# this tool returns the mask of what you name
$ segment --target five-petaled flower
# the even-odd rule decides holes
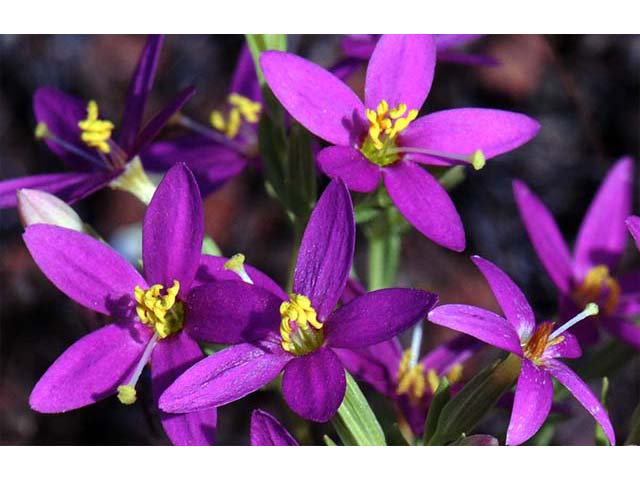
[[[201,361],[188,370],[167,389],[160,399],[160,408],[168,412],[193,412],[230,403],[260,388],[273,380],[283,371],[282,392],[291,409],[305,419],[324,423],[332,418],[343,400],[346,388],[344,368],[334,348],[362,348],[391,338],[423,319],[437,301],[437,295],[420,290],[393,288],[371,292],[335,310],[349,274],[353,258],[355,239],[355,224],[350,194],[341,180],[333,180],[325,190],[311,216],[303,236],[298,255],[291,295],[277,294],[246,282],[235,281],[219,282],[194,289],[189,296],[189,304],[200,312],[189,319],[195,326],[193,333],[216,343],[236,344]]]
[[[111,121],[101,119],[98,104],[93,100],[86,102],[51,87],[40,87],[34,95],[34,111],[37,122],[36,137],[44,142],[73,172],[35,175],[0,182],[0,208],[14,207],[16,203],[16,191],[25,188],[42,190],[54,194],[66,202],[73,203],[109,185],[133,192],[146,202],[151,196],[152,188],[143,183],[143,170],[136,156],[151,143],[170,119],[194,95],[194,88],[188,87],[181,92],[143,127],[142,123],[145,106],[152,87],[162,43],[162,37],[155,35],[149,38],[142,52],[129,86],[122,120],[114,138],[112,134],[115,126]]]
[[[150,362],[152,367],[152,390],[155,398],[185,370],[203,357],[200,347],[189,332],[191,310],[184,308],[191,288],[211,281],[235,278],[234,274],[223,269],[226,259],[202,255],[203,225],[202,201],[192,173],[182,164],[177,164],[166,175],[160,184],[146,212],[143,227],[143,254],[144,276],[108,246],[88,235],[62,227],[40,224],[28,227],[24,235],[25,242],[35,261],[47,277],[61,290],[78,303],[97,312],[115,317],[116,321],[80,339],[61,355],[37,383],[30,397],[30,405],[34,410],[45,413],[58,413],[80,408],[117,393],[122,402],[128,404],[136,401],[136,384],[145,365]],[[170,439],[176,444],[211,444],[214,440],[216,417],[215,408],[204,411],[182,415],[161,414],[161,421]],[[276,289],[275,285],[264,275],[254,269],[248,269],[256,283],[267,289]]]
[[[560,310],[561,320],[566,320],[574,315],[590,302],[598,303],[601,313],[593,320],[583,322],[576,327],[575,333],[582,342],[593,343],[598,337],[597,320],[612,334],[636,348],[640,348],[640,326],[632,319],[640,313],[640,270],[616,277],[614,275],[628,238],[625,222],[631,211],[632,196],[633,162],[631,158],[626,157],[621,159],[613,166],[600,187],[584,218],[577,237],[572,257],[552,215],[540,200],[521,181],[515,181],[513,186],[515,196],[525,228],[541,262],[560,293]]]
[[[333,145],[320,151],[317,160],[323,171],[332,178],[341,178],[352,191],[371,192],[377,188],[381,177],[391,198],[400,211],[413,226],[430,239],[450,249],[461,251],[465,246],[464,229],[460,218],[448,194],[435,178],[418,164],[445,166],[465,164],[481,169],[485,160],[518,147],[536,135],[540,124],[525,115],[492,109],[470,108],[447,110],[416,118],[429,92],[435,68],[436,46],[430,35],[382,35],[369,61],[366,77],[364,104],[350,88],[328,71],[294,54],[274,51],[263,52],[260,63],[269,87],[288,112],[310,131]]]
[[[568,389],[602,427],[611,444],[615,445],[615,435],[607,412],[584,382],[558,358],[578,358],[582,353],[576,338],[566,330],[576,323],[598,311],[597,305],[593,303],[573,319],[556,330],[553,322],[544,322],[536,325],[534,313],[521,290],[505,273],[492,263],[476,255],[472,260],[483,274],[495,296],[506,318],[484,309],[468,305],[443,305],[432,310],[428,317],[431,322],[465,333],[520,357],[522,364],[516,387],[512,414],[507,433],[506,445],[518,445],[525,442],[539,430],[550,412],[553,398],[553,376]]]

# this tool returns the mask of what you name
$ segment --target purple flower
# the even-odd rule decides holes
[[[42,190],[56,195],[66,202],[72,203],[84,198],[108,185],[117,186],[131,167],[140,168],[139,164],[132,162],[142,149],[149,145],[169,120],[195,92],[192,88],[185,89],[143,127],[142,122],[145,105],[153,84],[163,37],[156,35],[149,38],[141,54],[136,70],[130,83],[120,127],[113,136],[115,126],[111,121],[101,119],[97,103],[93,100],[87,102],[50,87],[39,87],[34,96],[34,111],[37,122],[36,137],[45,141],[47,145],[67,166],[72,172],[36,175],[0,182],[0,208],[14,207],[16,203],[16,191],[25,188]]]
[[[202,125],[182,114],[177,117],[177,122],[193,132],[173,140],[157,142],[144,151],[142,158],[145,168],[151,171],[165,171],[178,161],[186,163],[193,172],[198,182],[201,192],[205,196],[214,191],[229,179],[237,175],[250,163],[259,164],[258,151],[258,123],[263,106],[262,96],[252,56],[246,44],[242,49],[233,77],[225,110],[216,110],[211,113],[209,125]]]
[[[436,48],[432,37],[427,35],[383,35],[378,42],[367,69],[364,104],[350,88],[326,70],[293,54],[273,51],[261,54],[261,64],[267,83],[287,111],[310,131],[333,145],[320,151],[317,160],[323,171],[332,178],[341,178],[352,191],[370,192],[376,189],[382,178],[390,196],[400,211],[413,226],[436,243],[457,251],[464,250],[465,242],[462,222],[448,194],[435,178],[418,164],[445,166],[471,164],[480,169],[485,160],[518,147],[533,137],[539,129],[538,123],[525,115],[497,110],[470,108],[441,111],[417,119],[417,115],[429,92],[434,74]]]
[[[226,404],[243,397],[272,381],[283,371],[282,392],[291,409],[305,419],[324,423],[332,418],[343,400],[346,387],[344,368],[334,349],[339,348],[361,348],[387,340],[424,318],[437,300],[436,295],[420,290],[393,288],[371,292],[334,311],[346,283],[353,259],[355,236],[355,224],[350,194],[341,180],[334,180],[325,190],[312,214],[302,239],[295,270],[292,294],[275,293],[251,284],[237,281],[219,282],[194,289],[189,299],[192,310],[193,335],[204,341],[234,345],[203,360],[188,370],[160,398],[160,408],[168,412],[193,412]]]
[[[199,346],[190,333],[190,321],[187,300],[190,290],[207,282],[234,278],[235,274],[223,269],[226,259],[200,255],[203,233],[202,200],[193,176],[184,165],[178,164],[171,169],[160,184],[148,208],[143,225],[143,254],[144,276],[107,245],[85,234],[56,226],[40,224],[28,227],[24,235],[25,242],[35,261],[50,281],[72,299],[91,310],[114,317],[116,321],[80,339],[60,356],[37,383],[30,397],[30,405],[34,410],[45,413],[60,413],[85,406],[117,393],[121,401],[128,404],[135,402],[135,386],[145,365],[151,361],[153,394],[155,398],[185,370],[203,357]],[[170,439],[176,444],[211,444],[214,440],[216,417],[215,408],[200,412],[181,415],[161,414],[161,421]],[[256,283],[267,289],[274,289],[274,283],[255,269],[248,269]]]
[[[629,231],[633,237],[638,248],[640,251],[640,217],[636,216],[631,216],[627,218],[626,223]]]
[[[458,383],[462,373],[462,363],[472,355],[481,344],[470,337],[460,335],[431,351],[412,365],[411,349],[403,351],[398,339],[396,338],[362,349],[353,350],[337,349],[336,352],[348,371],[358,379],[369,384],[383,395],[393,400],[397,408],[415,436],[419,437],[423,436],[427,412],[442,377],[446,377],[453,386],[454,392],[462,385]]]
[[[596,304],[590,304],[586,310],[560,328],[554,330],[554,323],[546,322],[536,325],[533,311],[522,292],[505,273],[493,264],[475,255],[472,260],[484,275],[506,318],[489,311],[469,305],[443,305],[431,311],[428,318],[432,322],[472,336],[482,341],[516,355],[523,360],[516,388],[512,414],[507,433],[506,445],[517,445],[523,443],[535,434],[545,421],[551,408],[553,396],[552,376],[571,392],[603,428],[611,444],[615,445],[615,435],[606,411],[585,383],[558,358],[576,358],[581,356],[581,349],[575,337],[567,331],[569,327],[597,311]]]
[[[610,333],[636,348],[640,348],[640,327],[632,319],[640,313],[640,270],[617,278],[614,274],[628,238],[625,221],[631,212],[633,169],[633,160],[625,156],[611,168],[593,200],[582,222],[572,256],[551,214],[541,201],[534,195],[524,183],[515,180],[513,187],[521,218],[539,258],[550,277],[559,290],[561,319],[567,319],[574,315],[590,302],[598,303],[601,312],[596,319],[580,323],[575,332],[581,341],[592,343],[598,339],[597,321]]]
[[[299,444],[285,428],[281,424],[276,418],[264,411],[257,409],[252,412],[250,430],[250,441],[252,446],[299,446]]]

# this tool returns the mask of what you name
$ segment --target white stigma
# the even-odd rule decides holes
[[[590,302],[592,303],[587,304],[584,310],[580,313],[564,324],[556,330],[550,335],[548,340],[552,340],[560,335],[566,331],[570,328],[584,319],[599,314],[599,308],[596,303]]]

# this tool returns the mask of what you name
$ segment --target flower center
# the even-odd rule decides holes
[[[97,103],[93,100],[89,100],[87,107],[87,118],[79,122],[78,125],[82,131],[81,136],[82,141],[89,146],[97,149],[102,153],[107,154],[111,152],[111,146],[109,142],[114,125],[111,121],[99,119],[99,112]]]
[[[390,165],[396,162],[399,158],[399,153],[395,151],[397,134],[405,129],[418,116],[418,110],[414,109],[407,111],[407,105],[403,103],[399,103],[397,107],[390,109],[387,101],[383,100],[378,105],[376,110],[366,109],[366,115],[369,122],[369,126],[368,133],[363,142],[360,151],[368,160],[375,164],[382,166]]]
[[[158,283],[145,290],[136,285],[134,294],[137,304],[136,311],[142,323],[150,326],[161,340],[174,333],[178,332],[183,328],[184,320],[184,304],[180,301],[175,301],[180,288],[180,283],[174,279],[173,286],[167,289],[164,295],[160,294],[166,288]]]
[[[597,265],[588,271],[581,285],[573,290],[572,297],[578,306],[583,307],[590,302],[595,302],[602,306],[605,314],[610,315],[616,310],[621,293],[621,288],[619,284],[610,274],[608,267],[605,265]]]
[[[232,139],[237,136],[242,125],[243,121],[252,124],[258,123],[260,116],[262,107],[259,102],[255,102],[248,98],[236,93],[232,93],[226,98],[230,108],[226,116],[221,111],[217,110],[212,111],[210,117],[210,124],[217,130],[225,134],[227,138]]]
[[[303,295],[293,293],[289,295],[290,301],[282,303],[280,307],[281,323],[280,330],[281,340],[281,344],[284,350],[297,356],[304,355],[312,352],[318,349],[324,343],[323,324],[317,320],[317,314],[315,310],[311,305],[309,298]]]

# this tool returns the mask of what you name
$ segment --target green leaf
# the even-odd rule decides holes
[[[423,445],[428,443],[431,439],[436,431],[437,423],[443,408],[451,398],[450,385],[448,380],[445,376],[440,382],[430,405],[426,419],[424,433],[421,443]]]
[[[260,67],[259,60],[260,53],[269,50],[275,50],[286,51],[287,47],[287,37],[283,34],[246,34],[245,36],[255,64],[259,82],[262,87],[266,83]]]
[[[629,433],[624,445],[640,445],[640,401],[634,410],[634,411],[631,417],[630,424]]]
[[[202,253],[205,254],[215,256],[222,256],[222,253],[219,247],[215,242],[210,236],[206,235],[203,240],[202,249]]]
[[[446,191],[451,191],[457,186],[464,181],[465,177],[465,171],[463,165],[459,165],[454,167],[447,169],[438,179],[440,183]]]
[[[610,446],[610,443],[604,431],[598,422],[596,422],[595,433],[595,444],[598,446]],[[600,398],[600,402],[606,410],[607,399],[609,388],[609,381],[607,377],[603,377]]]
[[[344,445],[349,446],[363,445],[372,446],[386,446],[383,430],[356,382],[348,372],[345,372],[347,385],[344,399],[336,415],[332,420],[332,423]]]
[[[328,435],[324,435],[323,438],[324,441],[326,446],[337,446],[337,445]]]
[[[309,216],[316,200],[317,194],[316,170],[310,134],[298,123],[294,123],[290,128],[288,150],[287,149],[286,174],[284,180],[286,192],[286,209],[295,216],[305,218]]]

